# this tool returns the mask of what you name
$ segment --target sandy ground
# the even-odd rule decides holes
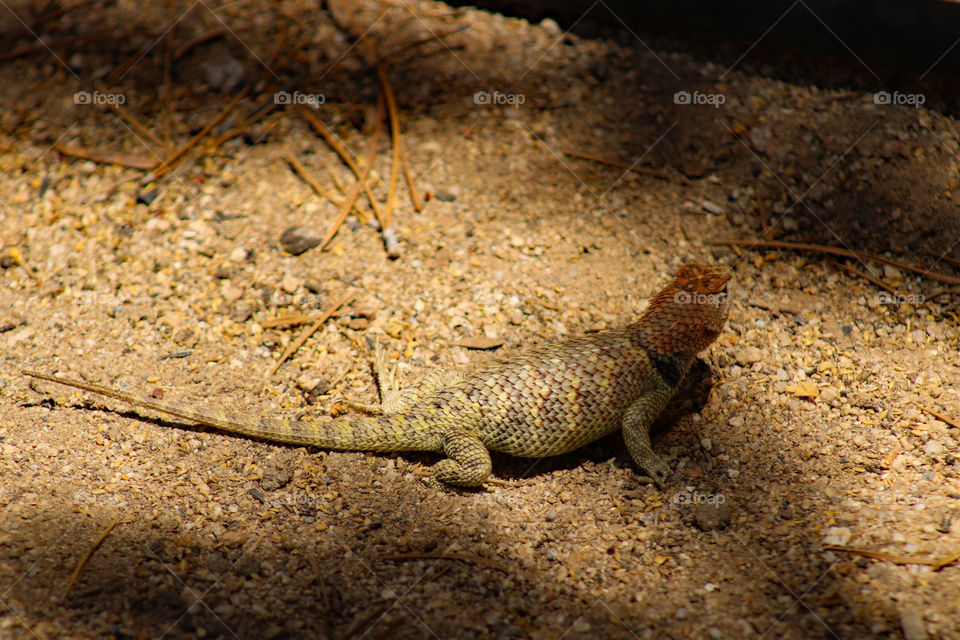
[[[833,68],[814,69],[831,89],[784,80],[758,61],[689,56],[679,45],[580,39],[556,27],[431,3],[335,5],[333,16],[303,2],[251,3],[214,12],[201,5],[117,2],[108,9],[76,9],[37,28],[52,39],[176,26],[168,42],[138,35],[20,55],[1,68],[0,199],[0,637],[7,638],[599,638],[960,638],[960,563],[939,568],[911,561],[949,557],[960,549],[960,428],[958,329],[957,123],[897,86],[884,86],[888,100]],[[406,384],[442,366],[474,366],[548,340],[632,321],[675,268],[687,261],[724,262],[736,269],[736,295],[728,325],[660,420],[654,444],[676,471],[665,492],[637,474],[618,435],[559,458],[529,461],[495,456],[494,481],[484,491],[444,493],[423,485],[436,456],[328,452],[243,439],[21,376],[21,368],[55,372],[185,404],[225,408],[246,416],[330,414],[344,397],[375,402],[370,345],[383,343]],[[282,105],[235,137],[211,143],[293,78],[313,77],[292,92],[363,163],[374,135],[378,86],[372,51],[388,56],[382,66],[397,98],[402,143],[423,211],[416,211],[400,171],[393,219],[400,257],[388,259],[365,194],[327,248],[290,255],[279,239],[292,226],[324,235],[339,211],[290,168],[295,156],[324,191],[351,190],[354,175],[291,105]],[[147,170],[76,158],[69,149],[88,148],[156,162],[198,134],[248,85],[234,113],[190,150],[176,172],[150,183]],[[767,237],[867,252],[936,273],[923,274],[865,259],[715,243]],[[306,325],[270,327],[273,317],[321,312],[352,295],[272,376],[267,375]],[[379,208],[386,209],[393,152],[385,123],[370,176]],[[655,172],[637,173],[564,154],[569,150]],[[884,552],[900,562],[827,549],[829,544]],[[231,30],[181,51],[193,38],[226,26]],[[5,15],[3,32],[21,26]],[[10,50],[36,43],[24,36]]]

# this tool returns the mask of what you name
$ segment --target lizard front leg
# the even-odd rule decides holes
[[[622,430],[625,443],[629,452],[635,463],[641,470],[652,478],[662,490],[671,471],[667,462],[653,451],[650,440],[649,429],[668,401],[672,390],[665,386],[650,390],[633,403],[625,412],[622,419]]]

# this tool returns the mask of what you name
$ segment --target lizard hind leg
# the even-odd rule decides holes
[[[453,429],[442,436],[442,443],[443,451],[448,457],[431,467],[433,479],[449,485],[464,487],[480,487],[490,474],[492,467],[491,459],[487,449],[477,435],[465,429]]]
[[[403,396],[396,382],[396,366],[390,368],[387,361],[387,353],[378,341],[374,349],[373,365],[380,398],[380,404],[359,403],[345,398],[344,403],[351,408],[368,414],[379,415],[396,412],[399,398]]]
[[[386,351],[377,343],[374,356],[374,367],[381,401],[379,405],[359,403],[348,400],[344,401],[346,405],[356,410],[377,415],[404,412],[421,400],[462,379],[464,374],[455,369],[440,369],[426,376],[411,388],[401,391],[396,381],[396,366],[390,368]]]

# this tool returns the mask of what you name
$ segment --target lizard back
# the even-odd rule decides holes
[[[417,404],[410,412],[427,411],[435,418],[444,414],[449,420],[467,423],[488,449],[522,457],[533,457],[566,453],[617,430],[623,413],[638,396],[650,391],[653,381],[651,360],[636,331],[626,328],[595,333],[568,339],[560,343],[545,345],[473,374]]]

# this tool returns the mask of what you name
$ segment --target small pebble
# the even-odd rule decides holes
[[[852,536],[851,530],[847,527],[830,527],[826,529],[823,540],[824,544],[831,545],[846,545],[850,540]]]
[[[713,530],[727,527],[731,522],[733,511],[729,503],[725,501],[715,500],[709,500],[696,503],[693,508],[694,522],[697,527],[704,531]]]
[[[759,362],[763,359],[764,355],[763,351],[757,347],[748,347],[737,352],[736,357],[737,362],[743,366],[748,366]]]
[[[820,388],[819,399],[827,403],[830,403],[838,399],[840,394],[836,388],[831,386]]]
[[[905,640],[926,640],[929,638],[923,618],[923,613],[918,607],[903,605],[900,609],[901,626]]]
[[[323,238],[319,233],[309,228],[298,226],[294,226],[286,229],[280,236],[280,244],[282,249],[288,253],[295,256],[303,253],[319,245]]]
[[[243,295],[243,290],[226,280],[225,279],[224,284],[221,288],[221,293],[227,302],[233,302],[239,300]]]
[[[545,33],[552,37],[558,37],[561,33],[561,28],[555,20],[551,18],[544,18],[538,25],[543,29]]]
[[[137,194],[136,201],[139,204],[150,205],[156,199],[159,194],[159,189],[157,188],[141,191]]]
[[[310,391],[316,387],[320,383],[320,379],[307,375],[303,375],[298,378],[296,382],[298,388],[304,391]]]
[[[352,310],[355,317],[368,319],[372,321],[383,307],[383,303],[377,298],[373,296],[365,296],[351,304]]]
[[[218,51],[200,64],[200,69],[206,82],[210,88],[221,93],[234,91],[242,84],[246,75],[245,67],[240,61],[226,53],[222,53]]]
[[[281,282],[281,289],[288,294],[292,295],[299,289],[301,282],[299,279],[290,274],[285,274]]]
[[[771,137],[770,131],[767,129],[758,127],[752,129],[749,135],[749,137],[751,144],[755,150],[761,153],[765,152],[768,147]]]
[[[927,454],[933,456],[939,455],[943,452],[944,448],[943,444],[936,440],[931,439],[926,442],[923,446],[923,451]]]
[[[353,318],[348,321],[347,326],[351,329],[357,331],[362,331],[366,330],[369,326],[369,320],[365,318]]]
[[[232,307],[229,314],[230,318],[236,322],[245,322],[250,319],[253,313],[253,308],[248,304],[242,301],[237,301]]]
[[[722,207],[708,200],[703,200],[700,204],[701,208],[705,211],[709,213],[717,215],[721,215],[725,212]]]

